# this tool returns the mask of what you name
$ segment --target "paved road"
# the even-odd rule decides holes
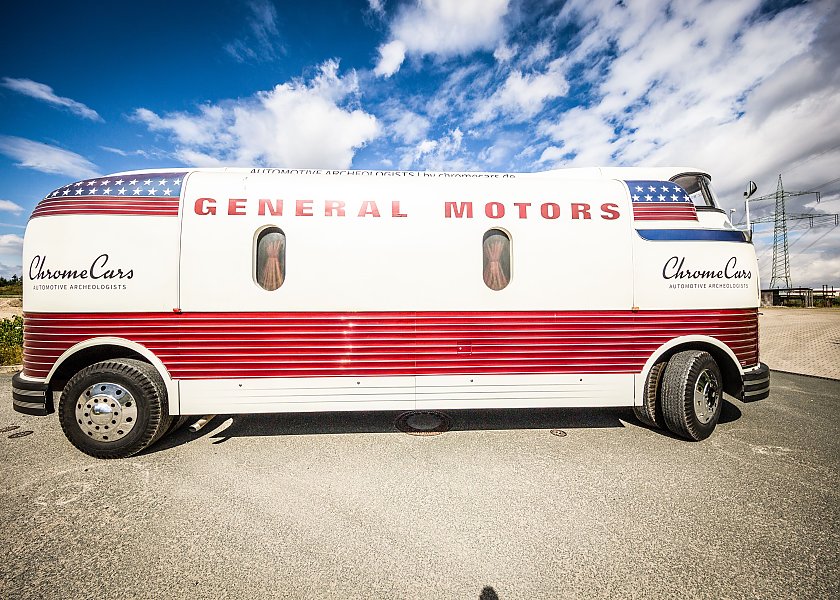
[[[437,437],[412,437],[393,430],[394,413],[336,414],[218,418],[200,437],[183,430],[151,452],[123,461],[98,461],[76,452],[63,438],[55,418],[26,417],[12,412],[8,375],[0,376],[0,428],[16,423],[34,434],[13,440],[0,433],[0,598],[476,598],[840,598],[840,430],[840,383],[773,372],[771,398],[754,404],[728,403],[716,434],[704,443],[690,443],[642,428],[626,410],[453,411],[454,430]],[[567,437],[551,436],[550,428],[563,428]]]

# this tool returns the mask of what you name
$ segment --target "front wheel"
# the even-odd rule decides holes
[[[710,353],[699,351],[683,351],[671,357],[665,370],[662,391],[662,406],[665,423],[671,432],[686,439],[697,441],[707,438],[713,431],[720,417],[723,400],[722,396],[723,390],[721,370]]]
[[[166,388],[162,378],[150,364],[135,359],[115,359],[97,363],[81,370],[67,382],[59,402],[59,421],[68,440],[81,451],[97,458],[124,458],[143,450],[165,434],[172,420],[168,413]]]

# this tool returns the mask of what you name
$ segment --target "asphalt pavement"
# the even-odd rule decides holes
[[[415,437],[395,430],[396,413],[338,413],[218,417],[198,435],[183,429],[140,456],[118,461],[95,460],[78,452],[65,440],[55,417],[20,416],[11,409],[10,375],[0,375],[0,432],[0,451],[0,598],[476,598],[840,598],[840,477],[840,382],[773,372],[770,398],[756,403],[727,402],[717,431],[705,442],[691,443],[642,427],[627,410],[528,410],[450,411],[453,429],[439,436]]]

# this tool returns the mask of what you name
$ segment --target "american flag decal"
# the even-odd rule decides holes
[[[632,201],[634,221],[656,221],[665,220],[698,221],[695,206],[683,188],[673,182],[655,181],[628,181],[624,182],[628,185]]]
[[[42,200],[33,212],[31,218],[59,215],[100,214],[109,215],[178,216],[181,187],[186,171],[162,173],[141,173],[84,180],[56,189]]]

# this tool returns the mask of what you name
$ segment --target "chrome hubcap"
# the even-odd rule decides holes
[[[720,385],[714,373],[709,370],[703,370],[699,376],[694,389],[694,405],[695,413],[699,421],[703,424],[708,424],[712,419],[716,411],[720,398]]]
[[[93,439],[102,442],[110,442],[118,440],[126,436],[134,427],[137,417],[137,409],[135,400],[127,389],[118,384],[104,382],[92,385],[83,392],[77,400],[75,414],[78,425],[84,433]]]

